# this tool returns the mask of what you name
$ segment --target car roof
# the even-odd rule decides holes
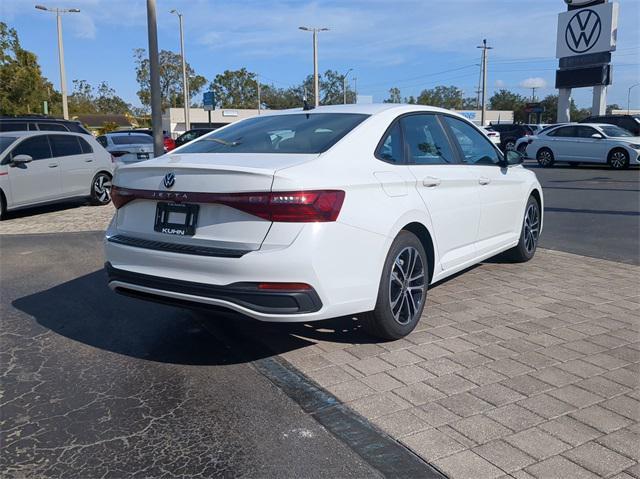
[[[77,132],[61,131],[39,130],[35,131],[16,131],[0,132],[0,137],[25,137],[41,135],[66,135],[81,136],[84,138],[91,135],[89,135]]]
[[[399,113],[419,111],[429,112],[456,113],[455,111],[430,106],[409,104],[381,103],[373,103],[369,104],[348,104],[320,106],[309,110],[304,110],[300,108],[273,111],[267,110],[263,110],[263,115],[279,115],[297,113],[313,114],[326,113],[347,113],[372,115],[391,110],[395,110]]]
[[[134,131],[127,132],[123,132],[113,131],[115,132],[110,132],[100,136],[119,136],[117,137],[124,136],[137,136],[148,137],[149,135],[143,132],[132,132]]]

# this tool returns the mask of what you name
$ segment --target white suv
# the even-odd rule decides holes
[[[94,204],[100,205],[109,203],[111,184],[114,167],[109,153],[91,136],[82,134],[63,132],[48,133],[38,132],[8,132],[0,134],[0,218],[4,217],[7,211],[78,197],[89,197]]]
[[[521,167],[521,154],[513,151],[503,155],[481,130],[462,117],[447,110],[417,105],[331,105],[305,111],[299,109],[269,113],[240,121],[203,136],[161,157],[116,169],[112,194],[117,212],[106,233],[106,265],[111,289],[144,299],[188,305],[225,307],[263,321],[309,321],[360,313],[368,330],[382,338],[400,338],[415,328],[424,307],[428,285],[506,250],[515,260],[526,261],[534,255],[542,225],[542,190],[534,173]]]

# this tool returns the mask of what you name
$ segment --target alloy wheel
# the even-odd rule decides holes
[[[524,222],[524,244],[526,251],[530,254],[534,251],[538,241],[539,231],[539,213],[537,204],[531,203],[527,209]]]
[[[618,169],[623,168],[626,166],[627,158],[624,152],[620,151],[616,151],[611,154],[610,159],[610,163],[612,167]]]
[[[97,200],[102,204],[107,204],[111,199],[111,179],[106,175],[102,174],[97,176],[95,180],[93,185],[94,195]]]
[[[540,165],[544,166],[548,166],[551,164],[552,160],[552,155],[550,151],[546,150],[543,150],[538,153],[537,159]]]
[[[515,150],[515,143],[514,141],[510,141],[505,144],[505,149],[506,151],[510,151]]]
[[[391,271],[391,275],[389,283],[389,299],[391,307],[391,311],[396,322],[402,325],[405,325],[413,321],[418,311],[421,311],[422,303],[424,301],[426,281],[424,264],[420,255],[417,249],[413,247],[406,247],[396,257]]]

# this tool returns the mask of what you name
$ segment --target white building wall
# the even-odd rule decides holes
[[[218,109],[211,111],[211,123],[215,125],[218,124],[228,124],[243,119],[255,116],[259,113],[257,109]],[[167,131],[174,138],[185,132],[184,108],[171,108],[162,115],[162,124],[163,130]],[[201,108],[190,108],[190,118],[191,128],[199,126],[205,127],[208,123],[208,112]]]

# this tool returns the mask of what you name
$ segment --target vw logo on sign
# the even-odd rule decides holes
[[[597,43],[601,33],[602,27],[602,23],[600,17],[594,10],[589,9],[585,9],[579,11],[572,17],[567,25],[565,32],[565,38],[568,48],[575,53],[584,53],[590,50]]]
[[[173,172],[169,172],[165,174],[163,181],[164,186],[167,188],[171,188],[175,183],[175,173]]]

